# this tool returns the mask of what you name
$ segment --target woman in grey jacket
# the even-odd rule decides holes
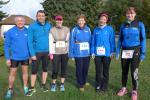
[[[65,82],[66,72],[68,60],[68,45],[69,35],[70,33],[69,28],[62,25],[63,23],[63,19],[61,15],[59,15],[55,16],[55,18],[56,26],[53,27],[50,32],[49,37],[49,45],[50,45],[49,47],[50,59],[52,62],[52,80],[51,91],[54,92],[56,91],[56,81],[60,66],[61,68],[61,80],[60,91],[65,91],[64,82]]]

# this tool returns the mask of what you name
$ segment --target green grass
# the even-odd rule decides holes
[[[41,77],[40,79],[41,70],[38,71],[40,71],[38,79],[36,83],[36,87],[37,91],[32,97],[28,97],[24,96],[22,86],[21,74],[21,70],[19,67],[14,87],[15,94],[14,92],[13,100],[129,100],[131,99],[129,94],[123,97],[120,97],[116,96],[116,92],[121,86],[121,70],[120,61],[118,62],[115,60],[112,61],[110,69],[110,70],[109,91],[103,94],[101,93],[96,93],[94,88],[95,80],[95,67],[92,59],[91,62],[89,71],[88,80],[89,81],[91,85],[87,88],[85,92],[80,92],[76,87],[75,67],[75,66],[74,62],[70,60],[69,62],[68,69],[68,78],[67,78],[65,86],[66,86],[66,91],[63,93],[59,91],[58,91],[55,93],[50,92],[44,93],[40,90],[40,83]],[[148,100],[148,98],[150,98],[149,92],[150,94],[150,40],[147,40],[147,51],[146,58],[142,65],[140,65],[139,70],[139,100]],[[8,87],[8,72],[9,72],[7,67],[5,64],[5,60],[2,56],[0,59],[0,100],[2,100],[4,99],[4,95]],[[48,88],[51,80],[51,76],[50,65],[49,68],[49,74],[47,82],[47,83]],[[131,90],[131,79],[130,74],[129,72],[128,89]],[[58,80],[58,84],[60,83]],[[30,69],[29,72],[30,74]]]

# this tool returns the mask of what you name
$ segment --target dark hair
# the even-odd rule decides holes
[[[38,15],[38,13],[44,13],[46,15],[45,11],[43,10],[38,10],[36,15]]]
[[[128,7],[126,11],[126,13],[130,13],[135,12],[136,14],[136,9],[133,7]]]
[[[103,16],[105,16],[107,18],[107,22],[109,22],[110,21],[109,16],[110,15],[106,12],[102,12],[98,15],[98,19]]]

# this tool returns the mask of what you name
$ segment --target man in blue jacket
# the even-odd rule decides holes
[[[7,66],[11,67],[10,68],[9,79],[9,88],[6,94],[5,98],[11,98],[13,93],[13,85],[15,80],[17,68],[20,63],[22,65],[22,69],[23,75],[22,75],[24,87],[24,93],[26,94],[28,91],[28,85],[27,87],[28,79],[28,72],[29,58],[29,54],[27,40],[28,34],[27,29],[28,28],[24,27],[25,21],[24,17],[20,15],[19,15],[17,16],[16,16],[14,20],[15,20],[16,26],[15,26],[6,32],[5,35],[4,51],[5,51],[6,62]]]
[[[43,92],[47,92],[49,90],[46,87],[46,82],[47,76],[48,72],[47,74],[48,63],[49,45],[49,41],[48,36],[49,38],[49,32],[52,26],[47,22],[45,20],[45,12],[42,10],[40,10],[38,11],[36,16],[37,20],[29,26],[28,31],[29,32],[28,39],[28,43],[30,54],[32,61],[32,67],[31,84],[31,89],[30,87],[28,94],[27,92],[27,96],[32,96],[36,91],[36,89],[34,88],[36,80],[38,70],[39,64],[40,66],[40,60],[42,63],[42,70],[43,68],[42,77],[42,83],[41,87],[43,91]]]

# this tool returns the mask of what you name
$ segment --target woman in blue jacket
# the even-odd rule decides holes
[[[98,22],[98,26],[96,27],[95,28],[92,35],[91,50],[92,58],[94,59],[96,68],[96,91],[106,91],[108,87],[109,73],[109,69],[110,65],[111,57],[113,57],[115,52],[115,40],[114,31],[112,27],[108,25],[107,26],[108,18],[108,14],[104,12],[102,12],[98,17],[99,21]]]
[[[127,89],[126,87],[128,75],[129,67],[131,68],[132,86],[133,84],[132,96],[132,100],[137,100],[137,95],[138,77],[138,68],[141,60],[142,61],[143,61],[145,57],[146,46],[146,42],[145,29],[144,24],[136,19],[136,12],[134,7],[129,7],[126,12],[126,16],[127,20],[121,25],[119,36],[117,51],[117,58],[119,57],[120,49],[122,48],[121,58],[122,72],[122,87],[118,93],[117,94],[118,96],[122,96],[126,94],[127,93]]]
[[[89,67],[90,57],[90,45],[91,33],[90,29],[86,24],[86,19],[85,15],[82,14],[77,17],[77,21],[78,25],[74,27],[71,31],[70,37],[69,52],[69,56],[70,58],[74,58],[75,59],[76,67],[76,72],[77,82],[79,86],[80,91],[84,91],[84,86],[86,83],[87,76]]]

